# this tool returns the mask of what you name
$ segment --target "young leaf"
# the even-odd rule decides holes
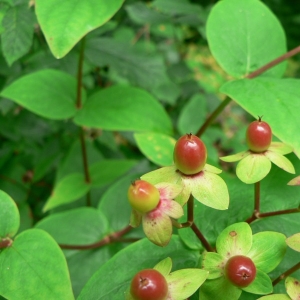
[[[56,58],[62,58],[68,53],[81,38],[91,31],[107,22],[120,8],[124,0],[113,0],[109,1],[101,0],[86,0],[82,2],[81,1],[71,0],[62,2],[59,0],[52,0],[48,1],[40,0],[36,0],[35,3],[36,8],[35,10],[40,25],[51,51]]]
[[[50,235],[44,231],[39,229],[31,229],[23,232],[16,237],[11,247],[5,249],[1,252],[0,259],[0,275],[1,279],[0,290],[0,294],[9,299],[27,300],[30,299],[69,300],[74,300],[67,264],[64,256],[60,248]]]
[[[288,246],[296,251],[300,252],[300,233],[296,233],[298,234],[295,234],[291,236],[286,239],[286,242]]]

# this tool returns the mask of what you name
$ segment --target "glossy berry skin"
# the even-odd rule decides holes
[[[241,288],[246,287],[251,284],[254,280],[256,275],[256,268],[252,260],[248,257],[242,255],[238,255],[230,258],[227,262],[225,266],[225,273],[230,282],[236,286]]]
[[[168,286],[167,282],[165,278],[161,273],[154,269],[145,269],[136,274],[132,280],[130,288],[130,292],[132,297],[136,300],[163,300],[167,299],[168,293]]]
[[[251,123],[248,127],[246,134],[246,138],[247,144],[250,150],[254,152],[258,153],[266,151],[269,147],[271,143],[272,137],[272,131],[267,122],[261,121],[260,117],[259,120],[257,120]]]
[[[186,134],[178,139],[176,143],[174,148],[174,152],[173,156],[175,165],[179,171],[186,175],[191,175],[199,173],[204,168],[207,158],[207,150],[205,144],[197,136],[190,134]]]
[[[128,190],[128,199],[131,206],[138,211],[142,213],[145,213],[155,209],[158,204],[160,200],[160,195],[158,190],[155,186],[148,182],[143,180],[135,180],[130,186]]]

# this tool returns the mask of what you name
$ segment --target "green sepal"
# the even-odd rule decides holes
[[[299,280],[296,279],[292,277],[288,277],[285,281],[285,285],[288,295],[290,296],[292,300],[298,300],[300,296],[300,284]]]
[[[241,223],[236,223],[229,226],[222,231],[218,237],[216,241],[216,248],[218,253],[223,257],[228,259],[229,258],[236,255],[248,255],[249,250],[251,249],[252,243],[252,232],[251,228],[248,223],[244,222],[239,222]]]
[[[268,294],[272,292],[273,290],[272,282],[269,276],[261,270],[257,269],[256,272],[256,276],[253,282],[248,286],[241,289],[249,293],[256,294]]]
[[[284,143],[278,142],[271,142],[271,144],[268,149],[268,151],[270,151],[284,155],[291,153],[293,150],[294,149],[290,146]]]
[[[259,300],[291,300],[290,297],[286,296],[288,295],[282,294],[271,294],[273,295],[264,296],[260,298],[256,299]]]
[[[225,259],[218,253],[210,252],[206,252],[206,251],[202,254],[200,262],[201,269],[202,268],[206,270],[209,271],[208,279],[215,279],[224,275],[224,271]]]
[[[210,280],[206,280],[202,286],[200,288],[199,299],[204,300],[220,299],[225,300],[235,300],[239,299],[240,295],[241,295],[242,291],[241,289],[233,285],[223,276],[216,279]]]
[[[172,261],[170,257],[167,257],[167,258],[161,261],[152,268],[158,271],[163,275],[166,276],[171,272],[172,266]]]
[[[222,170],[215,167],[211,165],[207,164],[206,163],[203,169],[205,171],[207,171],[211,173],[218,174],[222,173]]]
[[[208,276],[208,271],[194,268],[195,269],[183,269],[173,272],[165,277],[167,281],[169,290],[169,299],[173,300],[186,299],[195,293],[198,288],[204,283]]]
[[[6,193],[5,192],[0,190],[0,243],[2,238],[3,239],[15,236],[15,235],[18,231],[20,224],[20,216],[19,211],[16,204],[12,198]]]
[[[300,185],[300,176],[298,176],[294,178],[288,182],[288,185],[294,186],[295,185]]]
[[[227,162],[235,162],[240,160],[244,158],[250,154],[251,153],[247,150],[245,151],[239,152],[239,153],[227,156],[221,157],[220,156],[220,160]]]
[[[300,252],[300,233],[296,233],[298,234],[295,234],[287,238],[286,241],[287,245],[294,250]]]
[[[194,198],[206,206],[211,207],[215,209],[224,210],[228,209],[229,203],[229,195],[227,186],[224,180],[219,176],[213,173],[207,171],[203,171],[195,175],[190,176],[182,175],[182,177],[185,186],[187,186]]]
[[[253,261],[257,269],[258,269],[266,273],[268,273],[275,269],[277,265],[281,262],[285,254],[287,246],[285,241],[286,237],[282,234],[277,232],[268,231],[264,231],[253,235],[252,242],[252,246],[247,256],[249,256]]]
[[[270,159],[271,163],[272,162],[280,168],[289,173],[295,174],[295,170],[293,165],[286,157],[281,154],[274,152],[270,151],[266,151],[265,154],[266,157]]]
[[[251,184],[259,181],[263,179],[270,172],[271,168],[271,163],[269,159],[263,154],[252,153],[241,160],[238,164],[236,170],[237,177],[242,181],[247,184]]]
[[[174,165],[172,166],[163,167],[145,174],[140,178],[154,184],[156,184],[162,182],[167,182],[177,184],[181,184],[182,186],[182,182],[180,174],[176,172],[176,168]]]

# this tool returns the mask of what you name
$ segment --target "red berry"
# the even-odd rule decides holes
[[[132,280],[130,288],[130,292],[132,297],[136,300],[163,300],[167,299],[168,293],[168,286],[167,282],[165,278],[161,273],[154,269],[145,269],[136,274]]]
[[[251,284],[254,280],[256,275],[256,268],[252,260],[248,257],[242,255],[238,255],[230,258],[227,262],[225,266],[225,273],[227,277],[231,282],[233,284],[238,287],[242,287],[240,288],[246,287]]]
[[[130,203],[133,208],[142,213],[148,212],[156,208],[160,200],[160,195],[158,190],[155,186],[148,182],[143,180],[135,180],[130,186],[128,190],[128,198]]]
[[[187,175],[191,175],[199,173],[205,165],[207,158],[207,151],[204,143],[197,136],[190,134],[186,134],[178,139],[177,143],[175,144],[174,153],[173,158],[174,156],[174,162],[178,170]]]
[[[259,120],[257,120],[251,123],[248,127],[246,134],[246,138],[247,144],[250,150],[258,153],[266,151],[269,147],[271,143],[272,137],[272,131],[267,122],[261,121],[261,119],[259,116]]]

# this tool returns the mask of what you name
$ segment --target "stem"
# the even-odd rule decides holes
[[[295,209],[290,209],[277,211],[273,212],[261,213],[259,214],[259,218],[274,216],[278,215],[287,214],[296,213],[300,212],[300,209],[298,208],[293,208]]]
[[[83,38],[81,41],[79,57],[78,65],[77,78],[77,91],[76,96],[77,94],[76,101],[76,106],[79,110],[82,106],[82,95],[81,91],[82,85],[82,73],[84,56],[85,42],[85,37],[83,37]]]
[[[266,64],[260,68],[251,73],[244,77],[250,79],[251,79],[256,77],[260,75],[271,68],[289,58],[299,53],[300,53],[300,46],[297,47],[282,55]],[[216,118],[230,102],[232,100],[227,97],[226,99],[222,101],[218,107],[214,110],[210,116],[204,123],[198,131],[196,135],[199,137],[204,133],[207,128]]]
[[[194,221],[194,199],[192,195],[191,194],[187,203],[187,221],[183,223],[180,223],[173,219],[172,220],[172,225],[179,229],[184,228],[191,227]]]
[[[121,230],[105,237],[101,240],[92,244],[86,245],[75,245],[59,244],[59,246],[63,249],[86,250],[93,249],[116,242],[133,242],[138,240],[135,238],[122,239],[122,236],[129,232],[132,228],[129,224],[128,226]]]
[[[201,242],[205,249],[209,252],[215,252],[215,251],[208,242],[204,236],[195,224],[194,222],[191,226],[192,229]]]
[[[254,187],[255,191],[254,200],[254,210],[252,216],[245,221],[249,224],[255,220],[259,218],[260,214],[260,181],[259,181],[255,183]]]
[[[300,269],[300,262],[298,262],[298,263],[282,274],[272,282],[273,287],[274,286],[279,283],[279,282],[287,277],[299,269]]]

